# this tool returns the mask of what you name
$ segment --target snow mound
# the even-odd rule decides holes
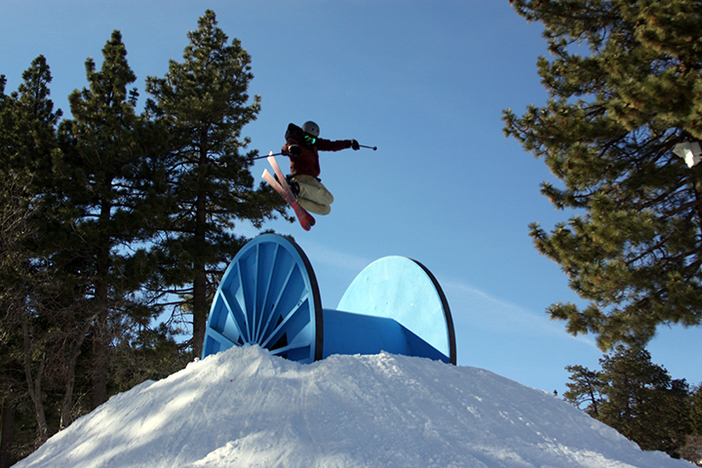
[[[161,381],[144,383],[127,392],[118,395],[56,435],[31,456],[18,463],[15,468],[176,467],[186,468],[263,467],[339,468],[354,467],[506,467],[681,468],[694,466],[659,452],[645,452],[613,430],[546,392],[529,388],[485,370],[467,367],[457,367],[426,359],[382,353],[378,355],[334,356],[307,366],[275,357],[258,346],[231,349],[197,362]]]

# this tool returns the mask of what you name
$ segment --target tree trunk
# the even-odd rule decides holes
[[[208,313],[206,263],[197,258],[194,265],[193,296],[193,352],[196,357],[201,356],[204,343],[204,337],[206,330],[206,322]],[[207,214],[207,194],[203,189],[198,195],[196,200],[195,225],[195,239],[196,243],[202,246],[206,246]],[[208,165],[207,150],[207,133],[203,131],[200,138],[200,142],[201,146],[199,158],[199,166],[202,167]],[[201,186],[205,183],[201,181]]]
[[[14,420],[15,412],[14,403],[11,397],[7,396],[3,401],[2,410],[2,433],[0,441],[0,468],[9,468],[13,463],[13,449],[14,427]]]
[[[22,321],[22,325],[24,338],[24,349],[25,371],[29,394],[34,406],[37,425],[37,446],[42,445],[48,438],[48,428],[45,415],[41,386],[45,365],[46,355],[43,354],[35,377],[32,376],[31,360],[31,345],[29,331],[29,327],[25,316]]]
[[[75,384],[75,371],[77,360],[81,352],[82,345],[90,329],[93,320],[91,317],[86,323],[76,342],[72,348],[71,354],[68,357],[67,361],[68,363],[66,371],[67,376],[66,378],[65,391],[60,413],[59,430],[63,430],[72,423],[72,416],[71,409],[73,401],[73,396]]]
[[[91,403],[93,409],[104,403],[107,399],[107,350],[108,352],[107,339],[108,335],[107,330],[107,311],[100,310],[93,326],[92,341],[92,399]]]
[[[92,409],[98,407],[107,400],[107,373],[109,344],[108,307],[108,281],[110,270],[110,240],[106,232],[110,220],[112,207],[109,201],[103,200],[100,213],[99,222],[102,227],[102,233],[98,238],[98,249],[96,261],[97,265],[95,291],[96,318],[93,329],[92,354]],[[103,190],[107,193],[112,187],[112,176],[108,174],[105,178]]]
[[[206,276],[204,272],[200,272],[196,278],[194,283],[193,298],[193,352],[196,357],[201,356],[204,343],[204,337],[206,329],[206,323],[208,311],[206,297]]]
[[[202,353],[208,311],[207,296],[207,287],[206,264],[199,260],[194,264],[195,272],[195,277],[193,283],[193,351],[195,356],[199,357]],[[196,224],[195,235],[196,241],[204,245],[206,241],[205,236],[206,216],[205,195],[200,195],[196,203]]]

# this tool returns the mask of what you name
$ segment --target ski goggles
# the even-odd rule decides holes
[[[305,142],[310,145],[314,145],[316,143],[317,139],[317,138],[311,135],[307,134],[305,135],[304,136]]]

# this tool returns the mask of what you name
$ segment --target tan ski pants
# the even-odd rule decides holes
[[[318,179],[312,176],[303,174],[299,174],[292,177],[292,181],[297,182],[300,188],[297,200],[300,206],[309,212],[320,215],[326,215],[330,213],[331,209],[330,204],[334,202],[334,197]]]

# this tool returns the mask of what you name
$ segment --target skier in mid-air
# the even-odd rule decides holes
[[[361,147],[355,139],[333,141],[319,138],[319,125],[309,120],[300,127],[290,123],[285,134],[286,143],[282,148],[282,154],[290,157],[290,174],[287,178],[291,189],[299,205],[307,211],[321,215],[328,215],[331,210],[330,204],[334,201],[334,197],[320,181],[319,176],[321,172],[318,151],[337,151],[348,148],[357,150]]]

